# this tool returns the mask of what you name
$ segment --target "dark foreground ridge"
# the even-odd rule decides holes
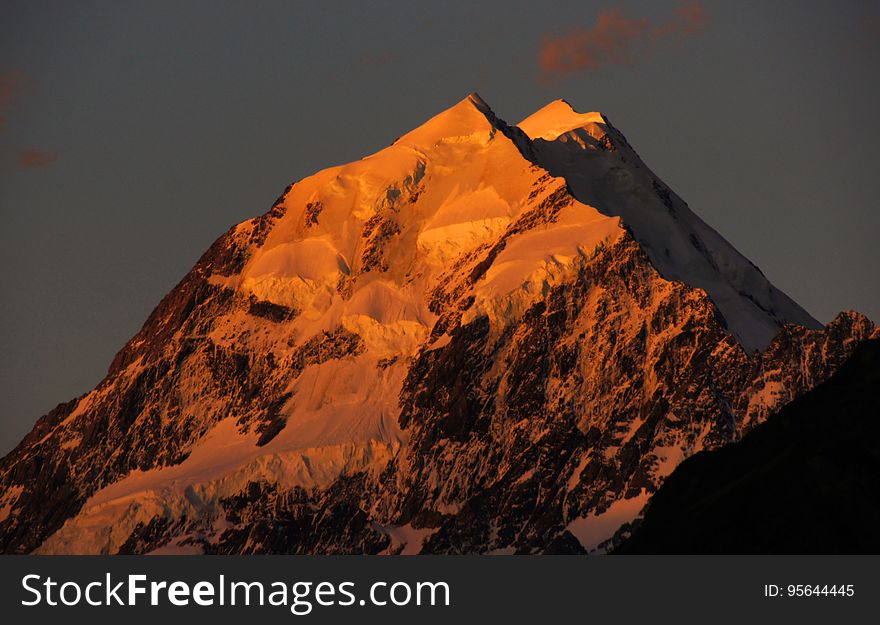
[[[830,379],[788,405],[739,441],[717,450],[699,453],[680,464],[654,496],[640,527],[615,552],[627,554],[667,553],[738,554],[880,554],[880,481],[880,355],[880,339],[862,342],[848,361]]]

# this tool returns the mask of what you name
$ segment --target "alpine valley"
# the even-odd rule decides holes
[[[736,441],[782,407],[830,378],[861,342],[879,334],[870,320],[855,312],[844,312],[824,327],[776,287],[653,174],[604,114],[576,112],[561,99],[511,127],[474,93],[372,156],[319,172],[289,186],[267,213],[231,228],[217,240],[115,357],[104,380],[93,390],[50,411],[0,464],[0,550],[7,553],[405,553],[602,553],[625,541],[652,495],[683,459]]]

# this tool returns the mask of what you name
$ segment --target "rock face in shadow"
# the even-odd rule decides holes
[[[617,548],[616,553],[733,554],[880,554],[880,422],[880,339],[863,342],[845,364],[828,380],[783,408],[736,443],[714,451],[700,453],[682,462],[655,494],[639,527]]]

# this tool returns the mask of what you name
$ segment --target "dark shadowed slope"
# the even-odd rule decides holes
[[[848,361],[828,381],[794,401],[751,432],[741,442],[713,451],[700,453],[681,463],[656,494],[640,526],[616,553],[880,553],[880,339],[863,342]]]

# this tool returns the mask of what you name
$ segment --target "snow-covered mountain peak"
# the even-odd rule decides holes
[[[860,315],[843,315],[824,328],[774,286],[649,170],[619,131],[601,113],[580,113],[563,100],[552,102],[512,128],[474,92],[372,156],[319,171],[291,185],[266,213],[237,225],[217,240],[117,356],[107,377],[93,392],[54,409],[0,465],[0,552],[143,552],[162,547],[221,553],[256,551],[313,553],[398,552],[402,548],[440,552],[591,550],[638,510],[677,462],[694,452],[724,444],[830,373],[874,326]]]
[[[724,319],[727,328],[747,351],[763,350],[784,324],[792,323],[815,329],[821,325],[796,303],[770,283],[760,270],[690,209],[687,204],[653,173],[621,134],[601,112],[578,113],[565,100],[556,100],[525,119],[518,128],[530,137],[533,159],[554,176],[564,178],[574,197],[605,215],[619,217],[650,257],[653,265],[665,278],[679,281],[706,291]]]
[[[785,294],[773,287],[761,272],[688,208],[642,161],[624,137],[601,112],[578,113],[566,100],[554,100],[513,128],[500,119],[477,93],[472,93],[376,154],[349,164],[324,170],[294,185],[284,202],[289,212],[273,229],[263,247],[255,252],[243,276],[252,293],[261,299],[302,310],[307,317],[317,319],[332,307],[334,285],[344,279],[355,289],[380,276],[356,277],[387,265],[381,277],[402,286],[415,274],[434,280],[448,263],[494,239],[527,208],[522,193],[528,197],[546,171],[554,180],[544,192],[562,187],[589,210],[580,214],[621,219],[663,276],[707,291],[731,332],[748,352],[763,349],[785,323],[794,323],[814,328],[820,325]],[[374,223],[386,228],[380,241],[397,263],[374,259],[378,246],[360,261],[364,238],[375,239]],[[322,263],[283,260],[292,254],[295,258],[322,258]],[[302,206],[310,206],[311,217],[302,218]],[[284,267],[283,281],[277,273]]]
[[[420,126],[400,137],[393,145],[402,145],[418,149],[430,148],[439,142],[478,142],[483,143],[493,136],[497,128],[495,124],[497,119],[489,106],[477,93],[473,92],[453,106],[436,115]]]
[[[468,101],[481,110],[485,112],[490,112],[491,108],[479,94],[475,91],[469,94],[463,101]]]
[[[518,127],[532,139],[553,140],[566,133],[593,124],[606,124],[608,120],[599,112],[578,113],[565,99],[557,99],[537,111],[519,123]]]

